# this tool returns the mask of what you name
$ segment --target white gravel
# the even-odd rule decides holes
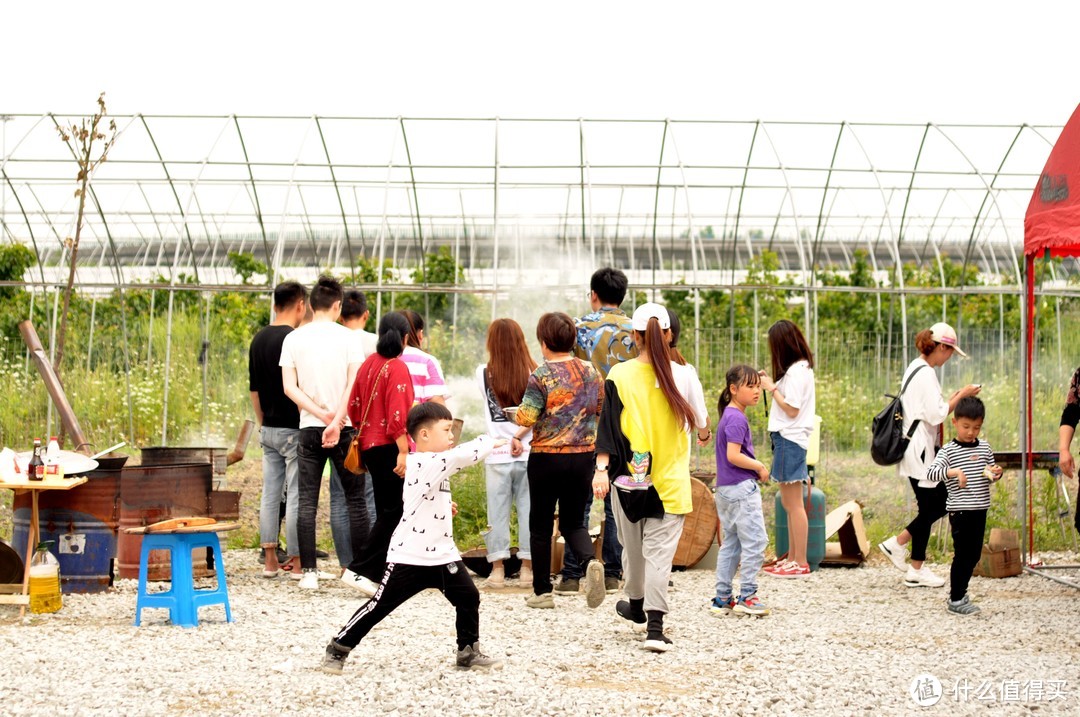
[[[775,611],[764,618],[712,617],[705,606],[713,593],[711,569],[674,573],[668,629],[675,649],[660,655],[644,652],[640,640],[614,612],[615,594],[596,610],[588,610],[583,597],[558,597],[555,610],[529,610],[516,586],[482,593],[481,638],[486,652],[505,659],[504,667],[489,673],[461,672],[454,667],[454,611],[436,591],[415,597],[371,633],[350,658],[340,678],[315,670],[327,640],[360,603],[355,592],[336,581],[326,581],[317,593],[302,592],[288,578],[262,579],[254,550],[226,552],[233,624],[226,624],[220,605],[201,609],[199,628],[187,630],[167,624],[165,610],[145,610],[142,628],[134,628],[135,582],[122,581],[106,594],[65,596],[62,612],[19,619],[17,609],[0,606],[0,714],[331,714],[337,712],[398,715],[675,714],[909,714],[920,711],[939,714],[1080,714],[1080,657],[1075,622],[1080,591],[1034,576],[997,580],[974,578],[970,591],[984,612],[968,619],[944,612],[945,589],[904,588],[900,573],[890,566],[822,570],[803,582],[761,577],[760,595]],[[943,685],[944,698],[933,708],[919,708],[908,693],[913,680],[922,673],[934,674]],[[965,679],[972,689],[965,700],[952,693]]]

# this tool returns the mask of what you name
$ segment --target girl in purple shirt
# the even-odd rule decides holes
[[[732,612],[755,616],[764,616],[770,611],[757,596],[757,576],[762,566],[768,539],[763,517],[761,495],[757,483],[769,480],[769,470],[754,454],[750,426],[745,414],[746,408],[757,404],[760,399],[761,383],[757,370],[747,365],[735,365],[727,372],[724,389],[717,404],[720,415],[715,444],[717,471],[716,491],[714,498],[724,534],[717,560],[716,594],[709,609],[713,614],[724,615]],[[740,595],[735,597],[732,584],[737,568],[740,572]]]

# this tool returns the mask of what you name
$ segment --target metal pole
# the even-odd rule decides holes
[[[497,316],[498,292],[499,287],[498,276],[499,244],[499,119],[497,116],[494,121],[495,125],[494,148],[493,229],[493,245],[492,278],[491,320],[494,321]]]

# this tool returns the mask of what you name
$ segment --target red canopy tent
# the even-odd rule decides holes
[[[1021,449],[1024,455],[1022,488],[1025,492],[1025,508],[1024,563],[1029,566],[1033,548],[1034,518],[1031,485],[1033,459],[1032,420],[1034,343],[1035,333],[1035,280],[1034,263],[1036,258],[1080,256],[1080,106],[1078,106],[1063,129],[1049,156],[1034,191],[1025,216],[1024,231],[1025,279],[1025,301],[1023,341],[1022,396]]]

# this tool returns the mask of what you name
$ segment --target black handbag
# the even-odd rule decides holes
[[[611,481],[612,488],[616,493],[623,512],[630,522],[636,523],[646,518],[662,518],[665,513],[663,503],[651,480],[650,470],[652,458],[651,453],[641,454],[635,453],[633,464],[644,468],[639,472],[635,471],[634,475],[630,475],[628,470]],[[625,462],[621,467],[626,468]]]

